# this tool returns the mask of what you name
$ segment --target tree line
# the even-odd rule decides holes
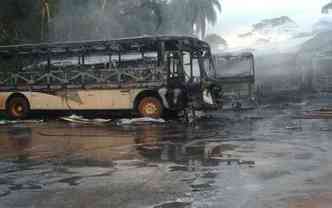
[[[322,7],[322,12],[323,14],[327,14],[331,12],[332,8],[332,1],[326,4]]]
[[[2,0],[0,4],[0,45],[48,41],[64,41],[118,38],[128,36],[164,34],[189,34],[205,37],[208,24],[215,24],[222,9],[221,4],[219,0]]]

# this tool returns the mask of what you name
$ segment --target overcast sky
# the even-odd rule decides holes
[[[239,31],[244,30],[245,26],[249,26],[258,22],[263,19],[284,16],[288,16],[295,21],[302,27],[307,29],[312,27],[311,26],[321,15],[321,7],[325,4],[331,0],[222,0],[222,5],[223,9],[222,14],[219,21],[217,25],[212,28],[209,32],[215,32],[221,34]]]

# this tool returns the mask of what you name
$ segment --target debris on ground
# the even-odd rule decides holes
[[[291,130],[302,130],[302,124],[300,119],[298,122],[294,123],[292,123],[286,126],[286,129]]]
[[[222,157],[211,157],[210,160],[214,160],[222,163],[226,163],[228,165],[233,165],[231,164],[235,163],[239,165],[255,165],[255,161],[250,161],[237,159],[227,158],[226,159]]]
[[[165,202],[161,204],[154,206],[152,207],[155,208],[187,208],[191,207],[192,203],[192,201],[187,199],[176,199],[178,200],[174,201]]]
[[[286,129],[291,130],[300,130],[303,128],[300,126],[286,126]]]
[[[207,114],[203,111],[199,111],[191,109],[186,109],[186,110],[181,113],[183,114],[180,114],[180,118],[181,116],[184,120],[182,121],[189,124],[194,124],[197,120],[205,118],[207,118]]]
[[[303,115],[293,117],[295,118],[302,119],[332,119],[332,111],[319,110],[317,111],[304,112]]]
[[[117,121],[117,125],[128,125],[137,124],[154,123],[165,123],[167,122],[163,119],[157,119],[145,117],[145,118],[128,119],[119,119],[121,120]]]
[[[320,128],[320,131],[331,132],[332,130],[332,129],[328,128],[322,128],[324,127]]]
[[[43,120],[0,120],[0,125],[16,124],[31,124],[42,123],[45,121]]]
[[[73,115],[72,115],[68,117],[62,117],[59,119],[66,121],[74,123],[85,124],[103,124],[108,123],[112,121],[111,119],[99,119],[101,118],[93,119],[87,119],[81,116]]]
[[[243,117],[247,120],[261,120],[266,118],[262,116],[245,116],[247,117]]]
[[[4,197],[10,194],[10,190],[6,187],[1,187],[0,185],[0,198],[3,197]]]

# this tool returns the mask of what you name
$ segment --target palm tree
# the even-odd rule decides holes
[[[199,31],[201,34],[201,38],[204,38],[206,34],[207,26],[209,23],[214,24],[216,23],[218,18],[218,14],[222,9],[221,4],[219,0],[186,0],[187,8],[187,14],[191,22],[190,22],[193,28],[195,28],[195,31],[198,35]]]
[[[144,20],[149,22],[152,21],[155,27],[153,32],[157,31],[160,27],[164,21],[163,12],[163,7],[167,4],[165,0],[136,0],[136,2],[132,0],[122,0],[122,10],[125,12],[122,12],[122,16],[129,16],[137,20],[138,16],[143,15],[143,17],[145,15],[149,18]]]
[[[40,25],[40,39],[43,41],[47,40],[49,38],[49,34],[52,22],[52,18],[59,12],[60,8],[59,9],[60,1],[62,0],[40,0],[40,12],[41,16]]]
[[[40,0],[41,2],[41,40],[45,40],[49,30],[50,13],[50,9],[48,0]]]
[[[206,36],[207,24],[216,24],[218,17],[218,13],[221,12],[222,7],[221,6],[220,0],[172,0],[169,4],[170,11],[168,12],[173,25],[177,25],[179,27],[173,28],[177,31],[183,31],[183,28],[186,28],[186,33],[195,34],[200,35],[202,39]]]
[[[155,20],[156,29],[154,30],[158,30],[161,25],[163,21],[162,7],[164,2],[163,2],[159,0],[143,0],[141,3],[141,7],[147,10],[147,12],[151,12],[155,18],[156,22]]]

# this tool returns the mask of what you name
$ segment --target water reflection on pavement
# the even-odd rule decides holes
[[[185,125],[179,122],[171,121],[164,124],[153,124],[118,126],[113,124],[105,125],[77,125],[59,121],[31,124],[13,124],[0,127],[0,207],[154,207],[158,208],[187,207],[307,207],[308,203],[324,204],[329,203],[332,197],[327,193],[332,192],[331,141],[332,122],[328,120],[293,120],[292,115],[306,107],[291,107],[285,108],[268,108],[247,112],[214,114],[212,118],[200,120],[195,126]]]

